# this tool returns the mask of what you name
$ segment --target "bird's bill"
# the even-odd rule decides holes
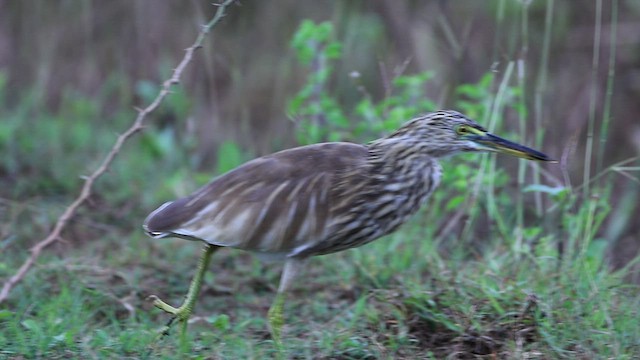
[[[502,138],[489,133],[484,133],[486,134],[474,136],[472,140],[484,150],[502,153],[530,160],[552,162],[558,162],[545,154],[538,151]]]

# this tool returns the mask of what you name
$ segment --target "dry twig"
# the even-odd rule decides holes
[[[154,100],[144,109],[138,109],[138,114],[131,127],[119,136],[112,148],[98,168],[89,176],[83,177],[85,181],[79,196],[70,204],[59,218],[50,234],[30,249],[31,254],[14,275],[6,281],[0,293],[0,303],[4,302],[15,285],[21,281],[37,260],[43,249],[60,239],[60,234],[68,222],[76,213],[79,207],[83,205],[90,196],[95,181],[105,173],[120,151],[125,142],[136,133],[142,130],[146,116],[158,108],[164,99],[170,92],[172,85],[178,84],[183,72],[192,59],[195,51],[200,48],[206,35],[220,20],[224,16],[225,8],[236,0],[225,0],[222,4],[217,4],[218,8],[213,18],[205,25],[201,29],[194,43],[185,51],[185,55],[173,72],[170,78],[164,82],[160,91]]]

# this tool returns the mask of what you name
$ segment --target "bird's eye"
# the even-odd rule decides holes
[[[459,135],[464,135],[469,133],[469,131],[467,127],[463,125],[459,125],[461,126],[456,127],[456,133]]]

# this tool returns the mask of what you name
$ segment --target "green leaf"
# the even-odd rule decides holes
[[[545,193],[549,194],[553,196],[557,196],[561,194],[569,192],[568,188],[560,186],[556,187],[546,186],[548,185],[537,184],[533,184],[535,185],[530,185],[526,186],[523,190],[523,192],[538,192]]]
[[[41,328],[40,324],[34,320],[32,319],[26,319],[21,322],[21,325],[27,329],[27,330],[35,332],[40,332]]]
[[[51,345],[54,345],[65,342],[69,337],[67,332],[63,332],[53,337],[53,341],[52,341]]]
[[[223,331],[230,329],[230,320],[228,315],[224,314],[220,314],[218,315],[214,315],[207,318],[206,321],[213,325],[216,329]]]
[[[528,239],[534,238],[538,236],[542,231],[542,228],[540,227],[529,227],[523,229],[523,236]]]
[[[465,196],[461,195],[459,195],[452,198],[447,202],[446,206],[446,210],[451,210],[457,208],[464,202],[465,198]]]
[[[330,59],[339,59],[342,55],[342,48],[341,44],[337,42],[333,42],[333,43],[328,44],[325,50],[325,55]]]
[[[456,92],[460,95],[464,95],[470,98],[475,99],[481,99],[483,96],[483,90],[476,85],[474,84],[464,84],[457,87]]]
[[[0,310],[0,320],[3,320],[8,318],[12,316],[14,313],[8,310]]]
[[[217,158],[217,169],[218,173],[224,173],[240,165],[243,161],[243,157],[242,152],[240,148],[235,142],[231,141],[224,141],[218,149]]]

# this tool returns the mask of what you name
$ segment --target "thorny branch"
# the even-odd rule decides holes
[[[212,28],[216,26],[224,15],[226,7],[237,0],[226,0],[219,4],[216,12],[212,19],[201,28],[195,41],[185,52],[184,56],[168,80],[164,81],[163,86],[154,100],[146,107],[138,110],[138,114],[132,125],[123,133],[119,135],[111,150],[106,156],[99,167],[89,176],[83,177],[85,181],[78,197],[70,204],[59,218],[50,234],[30,249],[31,254],[25,261],[15,274],[6,281],[0,293],[0,303],[5,301],[13,287],[21,281],[37,260],[43,249],[60,239],[60,235],[70,219],[75,215],[77,211],[90,197],[95,181],[105,173],[120,151],[125,142],[135,134],[143,129],[143,125],[147,115],[156,110],[169,93],[172,86],[178,83],[183,72],[192,59],[195,51],[200,48],[205,37]]]

